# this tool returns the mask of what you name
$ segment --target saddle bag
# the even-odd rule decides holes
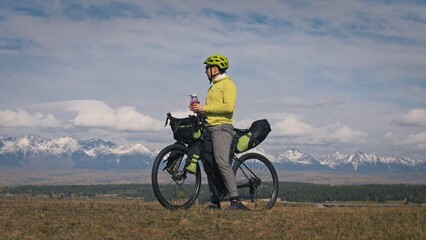
[[[271,130],[269,122],[265,119],[261,119],[256,121],[252,123],[249,129],[244,130],[236,131],[236,136],[237,138],[235,146],[235,152],[237,153],[241,153],[253,148],[259,145],[267,136]]]

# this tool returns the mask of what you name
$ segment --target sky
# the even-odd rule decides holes
[[[14,1],[0,0],[0,137],[38,135],[48,138],[69,136],[79,140],[99,138],[120,144],[141,143],[155,150],[173,142],[171,129],[164,126],[167,111],[179,117],[188,115],[189,94],[196,93],[203,102],[209,85],[202,62],[211,54],[224,54],[231,63],[227,72],[238,88],[237,106],[234,117],[236,127],[247,129],[254,120],[267,118],[273,131],[259,147],[271,154],[279,154],[291,149],[297,149],[317,157],[338,151],[347,154],[359,151],[384,155],[406,157],[426,162],[426,0],[309,1],[283,0],[208,1],[188,0],[165,1],[135,0],[76,0]]]

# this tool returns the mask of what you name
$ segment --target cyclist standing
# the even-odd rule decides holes
[[[198,103],[192,103],[189,107],[191,111],[203,113],[206,117],[207,129],[211,135],[213,148],[213,154],[220,173],[225,185],[229,189],[230,203],[228,210],[244,210],[245,208],[239,199],[237,190],[235,177],[229,161],[231,146],[234,134],[233,121],[233,115],[236,104],[237,90],[235,84],[226,73],[229,66],[228,59],[224,56],[216,54],[210,56],[204,61],[205,67],[205,72],[209,80],[211,85],[207,93],[205,105]],[[211,196],[211,204],[208,208],[211,210],[216,210],[220,209],[220,199],[212,188],[212,184],[209,180],[209,185]]]

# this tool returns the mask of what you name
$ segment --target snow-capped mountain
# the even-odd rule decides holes
[[[321,164],[329,167],[333,169],[336,169],[337,166],[341,164],[342,160],[343,159],[348,155],[344,154],[343,154],[339,152],[335,152],[335,153],[328,154],[320,158],[319,161]]]
[[[318,163],[315,158],[307,154],[295,149],[292,149],[287,151],[282,154],[278,155],[277,159],[273,162],[282,163],[292,163],[304,165],[311,165],[316,164]]]
[[[68,137],[53,139],[48,139],[37,136],[23,136],[25,137],[15,138],[11,137],[7,138],[0,137],[0,167],[24,167],[47,168],[78,168],[101,169],[122,169],[143,168],[151,165],[155,152],[140,144],[128,145],[120,146],[112,142],[109,142],[98,139],[93,139],[82,141],[78,141]]]
[[[271,160],[274,164],[277,169],[280,170],[326,170],[327,168],[321,165],[315,158],[308,154],[300,151],[296,149],[291,149],[279,155],[276,158]]]
[[[0,153],[12,153],[17,151],[21,151],[26,157],[27,153],[31,155],[40,153],[61,154],[69,154],[78,149],[78,142],[73,139],[69,137],[54,139],[49,140],[38,136],[26,136],[18,139],[14,138],[0,139],[3,145],[0,150]]]
[[[153,160],[159,151],[150,149],[140,144],[117,145],[116,143],[99,139],[94,139],[78,141],[70,137],[65,137],[54,139],[49,139],[38,136],[25,136],[20,138],[8,137],[9,138],[0,137],[0,168],[4,167],[13,168],[23,167],[30,168],[67,168],[100,169],[104,170],[111,169],[150,169],[152,165]],[[250,152],[256,152],[261,154],[271,160],[277,170],[298,171],[304,170],[315,171],[339,171],[362,172],[405,172],[426,171],[426,163],[424,162],[398,157],[387,157],[374,154],[364,153],[359,151],[351,154],[335,153],[329,154],[317,159],[308,154],[295,149],[291,149],[278,155],[267,154],[263,149],[251,149]]]
[[[336,170],[351,170],[359,172],[384,171],[388,172],[392,172],[397,171],[397,172],[416,171],[423,171],[425,164],[416,160],[406,158],[398,157],[387,157],[374,154],[370,154],[359,151],[348,155],[337,152],[332,154],[326,155],[319,159],[319,162],[324,165]]]

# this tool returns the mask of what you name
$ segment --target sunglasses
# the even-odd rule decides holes
[[[205,68],[205,70],[207,70],[213,66],[206,65]]]

